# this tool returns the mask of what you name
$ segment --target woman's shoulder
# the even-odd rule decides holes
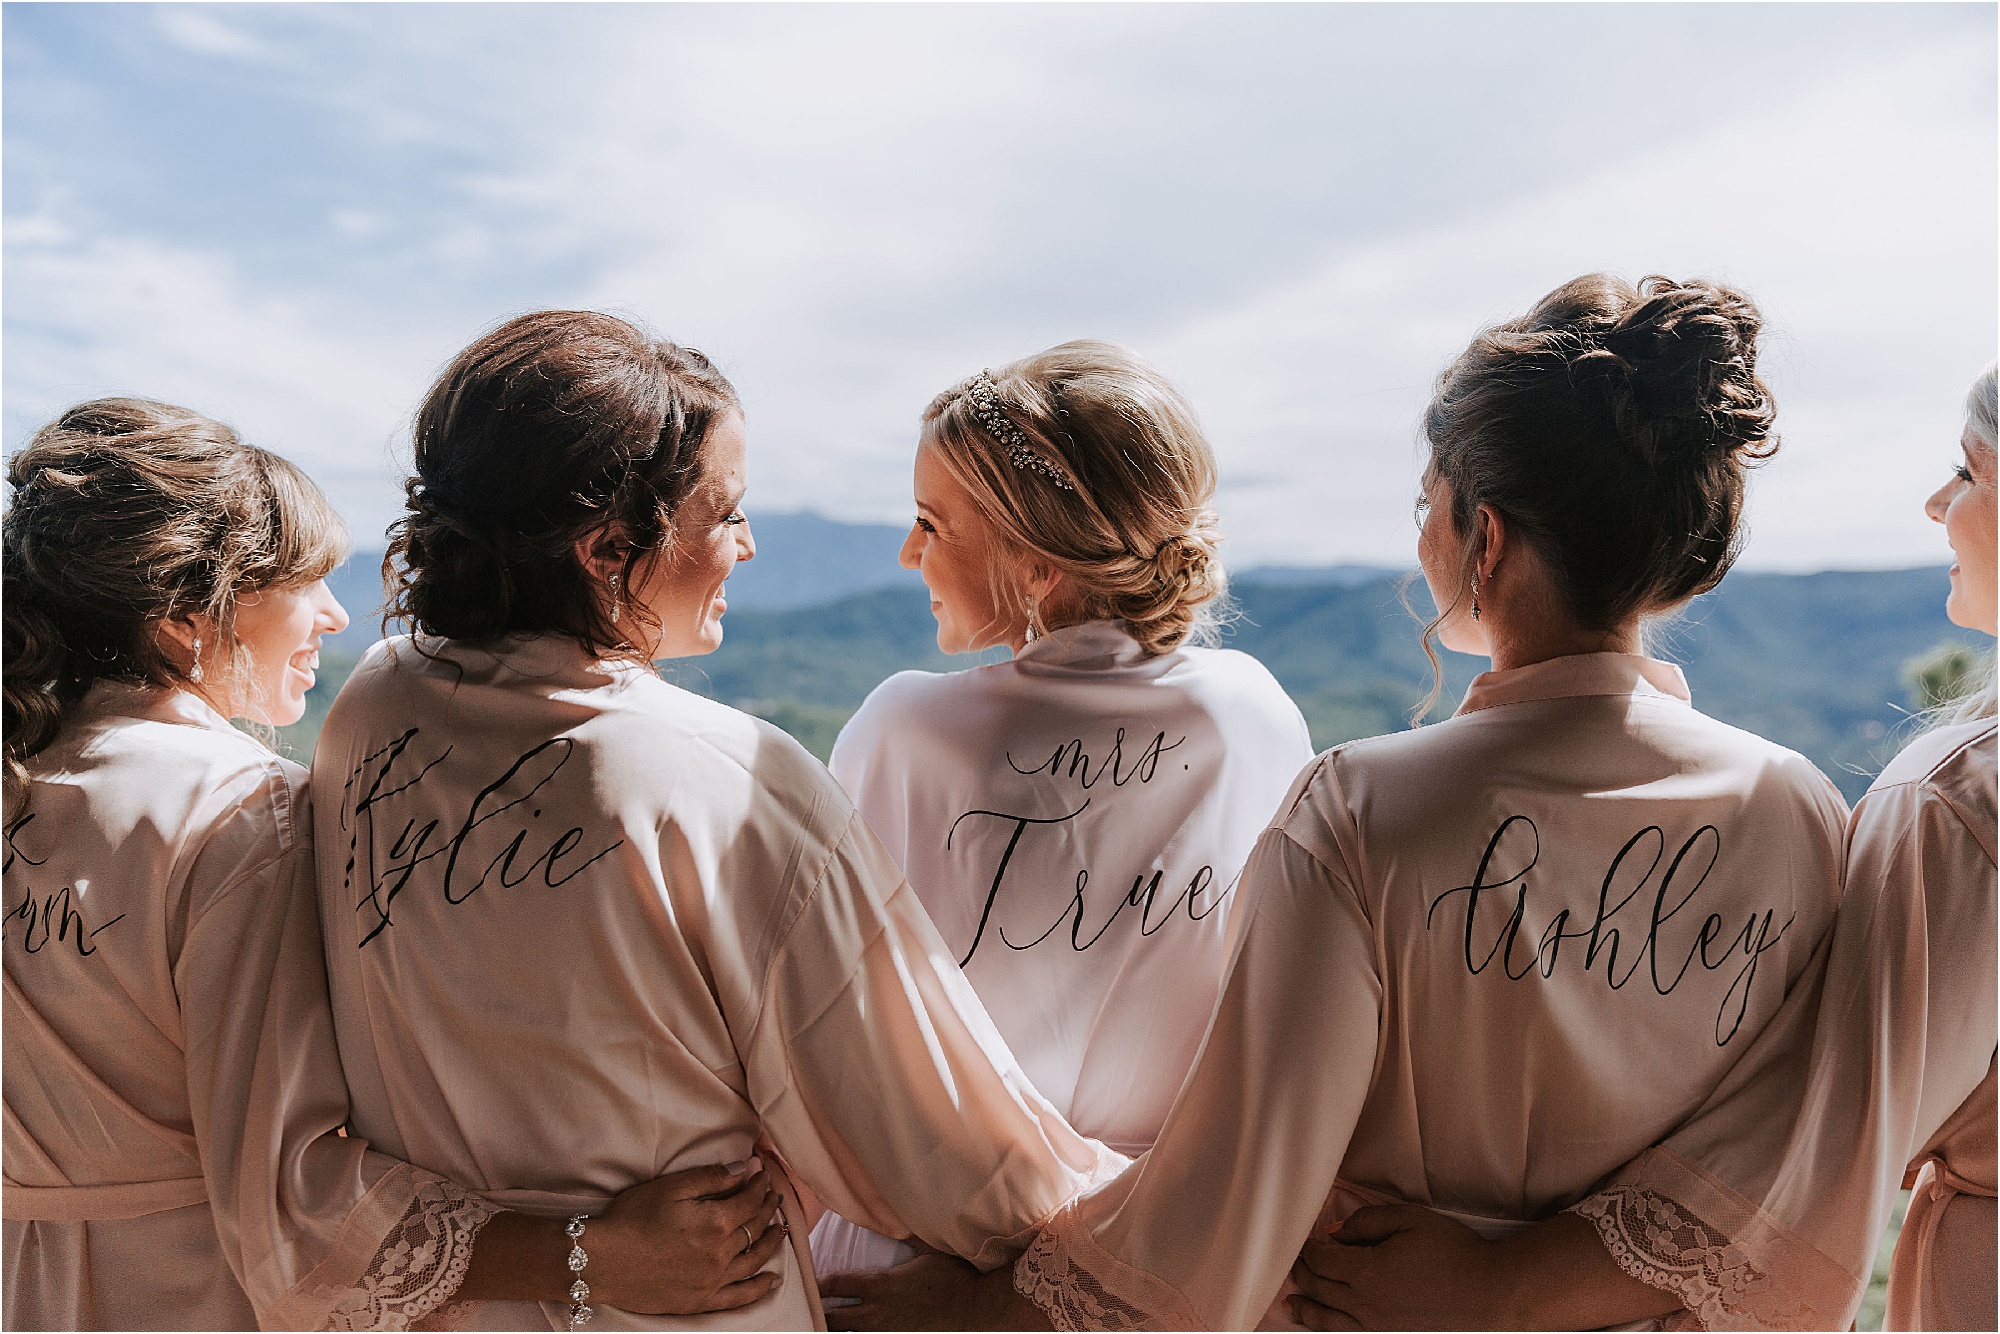
[[[1835,830],[1844,823],[1848,809],[1832,782],[1805,756],[1774,741],[1703,714],[1682,702],[1658,702],[1673,724],[1664,737],[1649,729],[1634,733],[1627,722],[1618,724],[1616,736],[1630,743],[1630,749],[1582,744],[1576,736],[1554,737],[1544,728],[1526,729],[1504,709],[1477,710],[1432,723],[1339,744],[1322,753],[1312,770],[1326,787],[1400,791],[1424,801],[1453,802],[1468,784],[1487,785],[1493,761],[1518,747],[1536,748],[1540,765],[1566,772],[1571,760],[1612,788],[1654,772],[1707,773],[1749,801],[1782,803],[1810,812],[1821,826]]]
[[[50,753],[51,760],[63,756],[136,763],[157,778],[165,774],[205,787],[272,781],[295,789],[305,782],[305,769],[234,726],[204,702],[185,692],[155,687],[100,685],[85,701]]]
[[[1214,682],[1224,687],[1260,692],[1283,694],[1283,688],[1275,676],[1263,662],[1250,654],[1239,649],[1185,645],[1173,651],[1178,660],[1176,676]]]
[[[950,728],[954,719],[963,720],[968,711],[992,707],[1019,678],[1010,661],[947,672],[904,670],[889,676],[870,691],[851,718],[846,728],[862,731],[877,728],[896,732],[933,723]]]
[[[1990,717],[1934,728],[1913,738],[1884,768],[1870,787],[1870,794],[1900,785],[1943,783],[1950,786],[1981,781],[1989,788],[1994,785],[1996,719]]]
[[[204,702],[182,692],[154,688],[120,687],[95,691],[55,745],[29,765],[36,780],[75,786],[89,807],[111,824],[136,823],[179,831],[178,842],[202,843],[205,830],[227,828],[237,837],[282,851],[307,836],[309,821],[303,817],[308,771],[232,726]]]
[[[500,693],[487,696],[486,709],[519,710],[530,735],[542,724],[592,755],[607,776],[629,794],[654,793],[664,802],[705,790],[715,795],[755,787],[785,804],[813,805],[834,785],[821,764],[785,731],[744,711],[676,685],[643,666],[599,663],[546,638],[499,646],[412,640],[398,635],[374,645],[357,666],[329,719],[329,729],[349,727],[346,711],[382,707],[387,700],[400,712],[411,707],[411,700],[395,698],[406,690],[418,690],[420,707],[434,691],[487,687]]]
[[[890,742],[925,750],[939,739],[965,735],[971,715],[994,708],[1001,692],[997,688],[1008,664],[1004,663],[954,672],[907,670],[893,674],[873,688],[843,726],[835,745],[834,772],[839,773],[842,758],[850,760],[858,753],[874,754]]]
[[[1933,729],[1916,737],[1886,765],[1854,811],[1857,825],[1865,821],[1907,818],[1911,810],[1933,802],[1947,807],[1991,851],[1996,819],[2000,819],[2000,801],[1995,801],[2000,779],[1996,774],[1996,720],[1990,717]]]

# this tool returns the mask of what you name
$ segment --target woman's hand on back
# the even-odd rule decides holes
[[[1503,1316],[1491,1308],[1495,1294],[1486,1274],[1490,1248],[1479,1236],[1456,1221],[1417,1206],[1371,1206],[1355,1213],[1329,1238],[1308,1240],[1291,1274],[1300,1292],[1287,1300],[1296,1320],[1315,1330],[1489,1329],[1506,1327]]]
[[[782,1274],[761,1272],[789,1235],[779,1197],[758,1158],[733,1166],[711,1166],[673,1173],[628,1189],[588,1223],[582,1241],[589,1262],[581,1275],[572,1275],[565,1264],[570,1246],[561,1221],[506,1212],[481,1230],[458,1300],[564,1300],[573,1278],[580,1277],[590,1286],[589,1305],[602,1303],[639,1314],[691,1315],[745,1307],[779,1287]]]
[[[965,1261],[912,1241],[920,1252],[914,1259],[887,1269],[830,1275],[820,1281],[821,1296],[849,1300],[852,1304],[826,1309],[828,1328],[837,1331],[905,1330],[1044,1330],[1053,1328],[1042,1310],[1013,1290],[1011,1265],[984,1274]]]
[[[1358,1209],[1330,1238],[1309,1240],[1291,1274],[1300,1291],[1287,1300],[1296,1319],[1311,1330],[1459,1329],[1580,1329],[1608,1327],[1665,1315],[1681,1308],[1675,1295],[1625,1275],[1603,1246],[1592,1223],[1566,1210],[1508,1237],[1489,1242],[1454,1219],[1416,1205],[1382,1205]]]
[[[585,1275],[595,1300],[642,1314],[695,1314],[737,1308],[760,1299],[780,1284],[780,1274],[760,1272],[789,1235],[779,1198],[758,1159],[749,1159],[740,1173],[725,1167],[700,1168],[663,1177],[625,1191],[587,1228],[590,1263]]]

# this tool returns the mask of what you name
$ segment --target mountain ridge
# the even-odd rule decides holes
[[[1910,729],[1910,663],[1944,643],[1989,651],[1982,638],[1951,626],[1941,610],[1949,582],[1943,567],[1792,574],[1732,571],[1721,587],[1649,630],[1651,651],[1684,667],[1697,708],[1799,751],[1819,765],[1852,802]],[[1259,657],[1300,705],[1319,748],[1404,727],[1430,683],[1417,616],[1432,610],[1423,580],[1347,569],[1312,583],[1296,568],[1262,580],[1254,570],[1237,577],[1221,642]],[[809,605],[746,607],[734,584],[723,646],[712,655],[662,664],[667,680],[773,720],[824,759],[841,725],[870,690],[897,670],[959,670],[983,659],[977,655],[949,657],[938,652],[927,598],[921,586],[873,587]],[[355,626],[327,646],[321,684],[309,697],[309,717],[284,735],[292,752],[306,754],[334,690],[377,631],[375,620],[357,614]],[[1440,650],[1445,684],[1427,719],[1447,716],[1485,661]],[[354,609],[369,593],[375,561],[360,558],[335,575],[336,593]]]

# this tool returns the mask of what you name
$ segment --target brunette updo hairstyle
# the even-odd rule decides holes
[[[1720,283],[1649,276],[1636,286],[1596,273],[1575,279],[1545,296],[1526,317],[1485,329],[1441,375],[1423,421],[1433,470],[1450,485],[1453,529],[1468,542],[1461,598],[1479,554],[1472,539],[1480,505],[1491,505],[1542,559],[1569,613],[1583,629],[1608,630],[1638,613],[1664,612],[1718,585],[1740,551],[1747,469],[1776,453],[1775,404],[1755,368],[1761,315],[1746,295]],[[1425,645],[1445,613],[1426,628]]]
[[[511,633],[554,632],[572,636],[597,654],[620,655],[643,608],[627,603],[625,629],[611,620],[611,607],[577,556],[578,541],[616,521],[630,537],[620,581],[629,587],[634,569],[672,544],[675,512],[701,478],[705,443],[715,421],[740,407],[733,387],[702,353],[654,338],[624,319],[588,311],[543,311],[512,318],[454,357],[422,403],[414,430],[414,475],[406,481],[407,513],[392,526],[383,571],[390,592],[384,621],[403,619],[420,633],[473,641]]]
[[[980,424],[966,382],[938,396],[924,413],[924,445],[936,448],[947,469],[970,493],[999,540],[1000,558],[990,572],[997,606],[1025,606],[1020,579],[1037,560],[1066,577],[1069,596],[1060,609],[1064,624],[1104,618],[1119,620],[1151,655],[1164,653],[1207,630],[1212,606],[1227,590],[1219,553],[1221,535],[1212,503],[1217,478],[1213,455],[1189,404],[1158,372],[1128,349],[1106,341],[1074,341],[1034,355],[990,373],[999,403],[1032,452],[1074,484],[1065,490],[1041,468],[1016,466],[1010,450]]]
[[[73,706],[99,681],[186,687],[190,678],[161,648],[158,626],[188,613],[208,616],[225,660],[209,669],[207,687],[228,689],[248,665],[233,635],[238,598],[259,589],[302,586],[322,578],[345,558],[348,542],[345,526],[309,478],[285,459],[241,440],[230,427],[186,408],[138,398],[108,398],[77,405],[43,428],[7,464],[11,501],[1,529],[0,579],[4,580],[5,765],[11,785],[26,783],[25,761],[53,743]]]

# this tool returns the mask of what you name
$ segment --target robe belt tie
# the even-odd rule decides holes
[[[1924,1159],[1916,1172],[1910,1188],[1914,1194],[1919,1194],[1940,1205],[1948,1203],[1951,1197],[1961,1194],[1995,1199],[1996,1193],[1994,1187],[1973,1182],[1953,1172],[1941,1158],[1933,1156]]]
[[[0,1209],[8,1220],[55,1222],[82,1222],[131,1219],[207,1203],[207,1185],[202,1177],[136,1183],[77,1186],[31,1187],[5,1179]]]

